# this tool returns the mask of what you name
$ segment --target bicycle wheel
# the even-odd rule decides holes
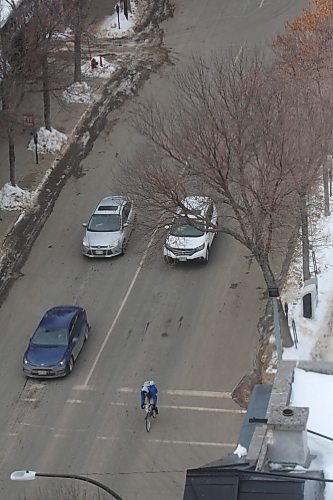
[[[147,414],[145,418],[146,431],[149,432],[151,427],[151,414],[150,412],[148,413]]]

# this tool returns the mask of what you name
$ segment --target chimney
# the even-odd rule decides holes
[[[273,405],[270,409],[267,422],[268,428],[272,434],[272,440],[268,448],[268,453],[267,457],[269,461],[279,463],[285,464],[306,466],[309,458],[309,451],[307,441],[307,423],[309,415],[309,408],[303,407],[295,407],[283,405]]]

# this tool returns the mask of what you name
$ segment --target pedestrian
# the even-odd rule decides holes
[[[91,61],[91,66],[92,70],[96,69],[98,65],[98,61],[94,58],[92,58]]]

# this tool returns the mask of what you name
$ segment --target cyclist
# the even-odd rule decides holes
[[[155,412],[157,416],[158,413],[157,400],[157,396],[158,390],[153,380],[148,380],[144,382],[144,383],[141,390],[141,408],[145,410],[145,404],[152,404],[152,408]]]

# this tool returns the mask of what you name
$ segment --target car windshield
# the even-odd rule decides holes
[[[202,222],[200,221],[195,221],[195,226],[193,225],[186,224],[185,225],[183,221],[176,221],[173,225],[170,232],[171,235],[179,237],[199,237],[203,235],[205,231],[204,230],[204,226]]]
[[[66,346],[68,345],[67,330],[63,328],[55,329],[48,329],[44,327],[39,327],[36,331],[32,339],[32,342],[34,345],[43,346],[55,347]]]
[[[114,232],[120,230],[120,215],[116,214],[94,214],[91,218],[87,227],[88,231],[101,232]]]

